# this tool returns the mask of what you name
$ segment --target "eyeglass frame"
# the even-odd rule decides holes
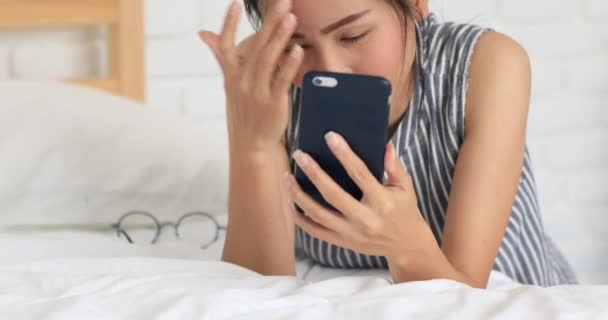
[[[133,210],[122,215],[116,223],[111,224],[112,229],[116,230],[116,233],[119,239],[122,233],[129,243],[133,244],[133,241],[125,229],[121,228],[121,223],[127,218],[134,215],[143,215],[152,219],[156,227],[156,231],[154,236],[150,243],[151,244],[156,244],[162,232],[163,228],[168,227],[173,227],[176,238],[181,240],[181,236],[179,232],[179,228],[183,220],[192,216],[199,215],[208,218],[215,226],[215,234],[212,240],[208,243],[202,245],[201,249],[206,249],[218,241],[220,231],[226,231],[227,227],[220,225],[216,218],[211,214],[201,211],[193,211],[186,213],[179,217],[177,221],[175,222],[168,221],[162,222],[149,212],[141,210]]]

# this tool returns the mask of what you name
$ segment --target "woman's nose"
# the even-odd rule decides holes
[[[335,53],[329,52],[321,52],[318,56],[317,66],[315,66],[317,70],[332,72],[343,73],[354,73],[348,62],[345,58]]]

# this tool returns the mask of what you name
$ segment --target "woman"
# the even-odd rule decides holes
[[[224,72],[230,152],[229,221],[223,259],[267,275],[295,275],[294,243],[312,259],[324,265],[341,268],[389,268],[394,283],[442,278],[456,280],[474,287],[485,288],[492,268],[522,283],[543,286],[577,283],[572,270],[544,233],[530,158],[526,148],[526,127],[530,97],[530,65],[528,56],[521,46],[505,35],[472,25],[441,23],[429,12],[427,0],[246,0],[245,5],[251,18],[259,27],[255,35],[235,46],[235,33],[241,10],[237,2],[231,5],[220,35],[205,31],[199,35],[214,53]],[[362,201],[354,200],[320,169],[313,158],[299,150],[290,150],[292,133],[288,132],[290,101],[297,101],[297,88],[306,72],[312,69],[383,76],[391,82],[393,89],[388,131],[390,139],[385,154],[386,183],[378,183],[341,137],[330,131],[326,137],[329,147],[364,193]],[[289,172],[290,160],[295,160],[338,213],[322,207],[303,192]],[[306,215],[296,214],[294,203],[304,209]]]

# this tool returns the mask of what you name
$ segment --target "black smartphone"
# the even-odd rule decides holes
[[[356,155],[363,161],[377,180],[382,183],[384,172],[384,157],[388,131],[389,103],[391,92],[390,82],[382,77],[328,72],[310,71],[304,76],[301,88],[300,103],[295,125],[294,150],[299,149],[311,155],[324,171],[346,191],[359,201],[362,197],[362,192],[349,176],[344,168],[328,147],[324,137],[330,130],[339,133],[347,142]],[[294,161],[293,174],[304,191],[321,204],[332,209],[336,209],[325,201],[314,185]],[[297,211],[303,211],[296,206]]]

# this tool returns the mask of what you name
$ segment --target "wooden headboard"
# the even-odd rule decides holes
[[[145,91],[143,6],[141,0],[0,0],[0,29],[39,27],[51,27],[66,26],[71,27],[95,25],[108,25],[108,77],[101,77],[66,80],[84,85],[102,89],[140,101],[144,101]]]

